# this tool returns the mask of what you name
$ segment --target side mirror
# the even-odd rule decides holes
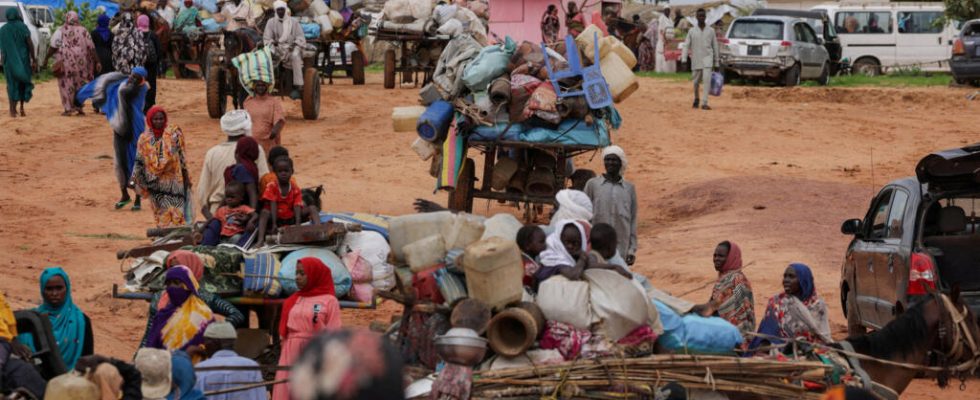
[[[841,233],[848,235],[857,235],[861,232],[862,226],[862,221],[859,219],[850,219],[843,222],[841,226]]]
[[[820,45],[824,45],[825,43],[824,39],[818,37],[817,40],[817,44]]]

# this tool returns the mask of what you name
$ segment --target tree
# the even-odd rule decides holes
[[[946,7],[945,14],[946,18],[951,20],[964,21],[980,18],[980,0],[944,0],[945,6]]]
[[[74,0],[66,0],[65,7],[57,9],[54,11],[55,16],[54,29],[64,25],[65,17],[69,11],[74,11],[78,13],[81,25],[90,31],[96,27],[98,16],[103,12],[90,6],[90,4],[86,1],[76,5]]]

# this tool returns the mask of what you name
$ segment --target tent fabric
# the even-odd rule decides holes
[[[115,15],[119,10],[119,5],[114,2],[106,0],[86,0],[80,2],[76,1],[76,6],[81,7],[83,3],[87,2],[89,9],[96,9],[100,7],[104,8],[107,15],[111,17]],[[47,6],[53,9],[60,9],[66,6],[65,0],[19,0],[26,5],[41,6]]]

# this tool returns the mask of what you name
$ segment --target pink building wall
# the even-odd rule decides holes
[[[540,21],[549,4],[558,5],[558,0],[491,0],[489,30],[501,38],[509,36],[518,42],[525,40],[535,43],[541,43]],[[589,1],[590,5],[585,12],[585,20],[590,22],[592,12],[599,9],[597,1]],[[563,38],[566,32],[564,24],[565,15],[559,5],[559,17],[562,26],[561,33]],[[583,1],[577,1],[579,5]]]

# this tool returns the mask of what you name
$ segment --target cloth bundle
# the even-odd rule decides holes
[[[240,54],[231,60],[232,64],[239,72],[239,80],[248,93],[252,95],[251,83],[255,81],[260,81],[265,82],[271,85],[274,81],[274,64],[271,52],[271,48],[267,47],[262,48],[248,53]]]
[[[505,75],[498,78],[491,83],[489,89],[489,98],[494,105],[502,105],[510,103],[512,93],[511,90],[511,84],[507,75]]]

